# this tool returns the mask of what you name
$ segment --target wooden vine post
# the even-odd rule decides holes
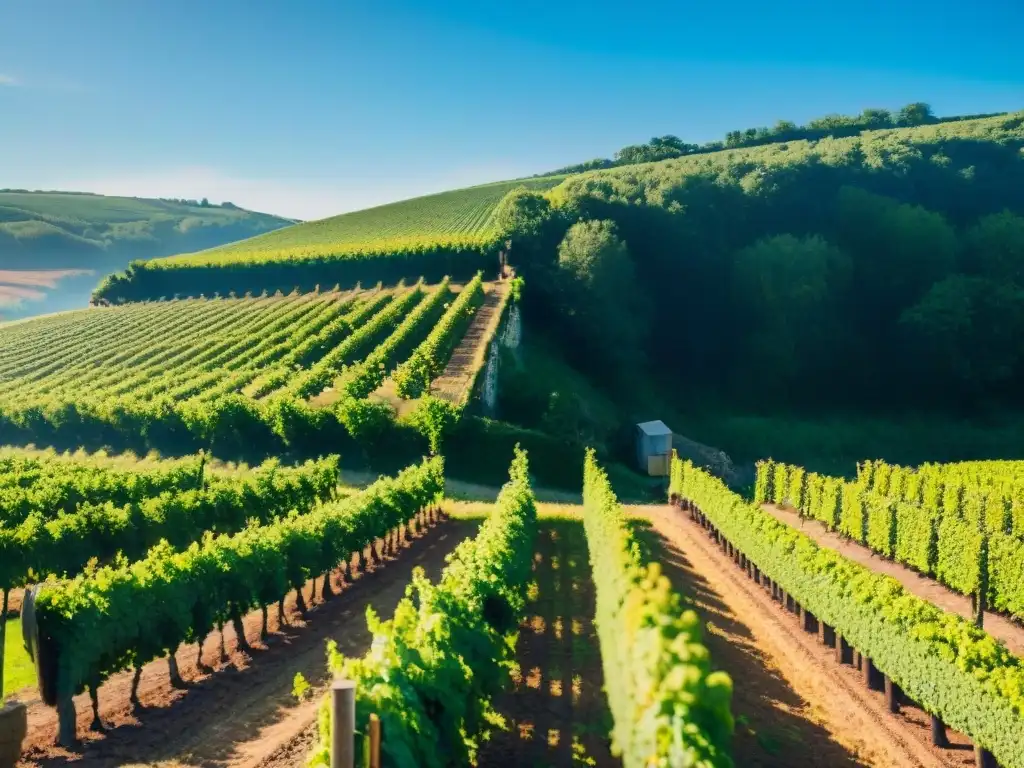
[[[330,764],[331,768],[355,768],[355,750],[354,746],[355,726],[355,700],[356,682],[349,680],[335,680],[331,687],[331,727]]]
[[[379,717],[375,714],[371,714],[369,721],[369,768],[382,768],[381,759],[381,723]]]

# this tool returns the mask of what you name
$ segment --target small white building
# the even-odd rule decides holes
[[[637,443],[637,460],[639,469],[651,476],[669,476],[670,470],[673,432],[660,420],[637,423],[636,439]]]

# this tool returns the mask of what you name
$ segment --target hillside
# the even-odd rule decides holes
[[[228,206],[203,205],[198,202],[115,197],[81,193],[0,191],[0,317],[12,317],[83,306],[101,274],[124,267],[131,259],[161,256],[186,250],[204,249],[290,225],[290,220]]]
[[[406,200],[299,225],[218,248],[155,260],[145,264],[133,263],[124,275],[115,275],[97,290],[97,297],[111,302],[166,296],[218,292],[223,293],[312,287],[338,284],[347,288],[360,281],[392,280],[421,275],[437,279],[443,276],[468,277],[480,269],[495,269],[501,244],[494,216],[499,202],[513,189],[521,186],[541,192],[563,181],[562,175],[535,179],[504,181]]]
[[[569,357],[599,379],[657,359],[655,374],[678,401],[693,398],[771,412],[780,408],[961,408],[965,415],[982,403],[1019,404],[1024,365],[1018,340],[1024,325],[1024,112],[1005,116],[911,128],[865,132],[852,138],[786,142],[572,175],[544,196],[522,194],[512,228],[529,234],[512,238],[514,260],[531,286],[527,299],[544,315],[543,327],[557,330]]]

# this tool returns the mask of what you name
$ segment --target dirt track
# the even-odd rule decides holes
[[[804,633],[795,617],[786,613],[713,544],[704,531],[681,511],[667,506],[630,507],[632,512],[651,520],[671,577],[682,582],[679,587],[694,596],[698,608],[709,624],[708,644],[717,665],[732,673],[735,687],[734,710],[738,720],[735,748],[737,766],[877,766],[881,768],[947,768],[973,765],[973,751],[964,736],[948,732],[955,748],[941,751],[930,745],[929,719],[921,710],[905,705],[899,715],[888,714],[882,694],[865,690],[858,671],[835,663],[833,650],[818,643],[816,635]]]
[[[365,624],[365,609],[371,605],[381,614],[389,615],[403,594],[414,566],[422,566],[433,577],[442,570],[445,555],[476,528],[474,522],[446,521],[407,545],[399,555],[376,569],[371,568],[326,604],[312,599],[312,583],[303,591],[310,609],[305,621],[298,616],[292,597],[286,604],[287,626],[278,627],[276,607],[270,610],[271,636],[265,646],[259,642],[260,612],[248,615],[244,623],[248,640],[255,647],[252,656],[235,650],[235,636],[229,627],[224,630],[229,659],[217,662],[214,671],[201,671],[196,664],[197,646],[183,647],[176,656],[188,690],[180,691],[170,687],[165,659],[146,664],[138,691],[143,707],[134,714],[129,703],[131,673],[116,674],[99,688],[101,716],[109,730],[104,736],[88,733],[91,711],[87,694],[76,698],[79,732],[84,744],[79,754],[51,746],[56,732],[55,712],[37,701],[29,705],[29,732],[20,766],[58,766],[70,762],[84,766],[117,766],[136,764],[215,766],[254,766],[269,761],[278,752],[295,752],[288,764],[303,765],[314,732],[319,700],[326,683],[325,642],[333,638],[345,654],[365,653],[371,640]],[[291,695],[293,677],[300,671],[314,686],[314,697],[300,705]],[[219,656],[220,637],[215,631],[202,648],[204,663],[213,664]]]

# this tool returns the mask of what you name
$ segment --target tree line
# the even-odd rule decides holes
[[[587,171],[663,160],[736,148],[757,146],[769,143],[855,136],[865,130],[874,130],[925,125],[997,116],[1004,113],[993,113],[978,115],[936,117],[930,105],[924,102],[913,102],[896,111],[880,108],[866,108],[858,115],[829,114],[812,120],[802,126],[788,120],[780,120],[773,126],[752,127],[742,130],[729,131],[721,141],[713,141],[700,144],[687,142],[672,134],[650,139],[647,143],[628,145],[615,152],[612,158],[599,158],[568,166],[538,176],[579,173]]]

